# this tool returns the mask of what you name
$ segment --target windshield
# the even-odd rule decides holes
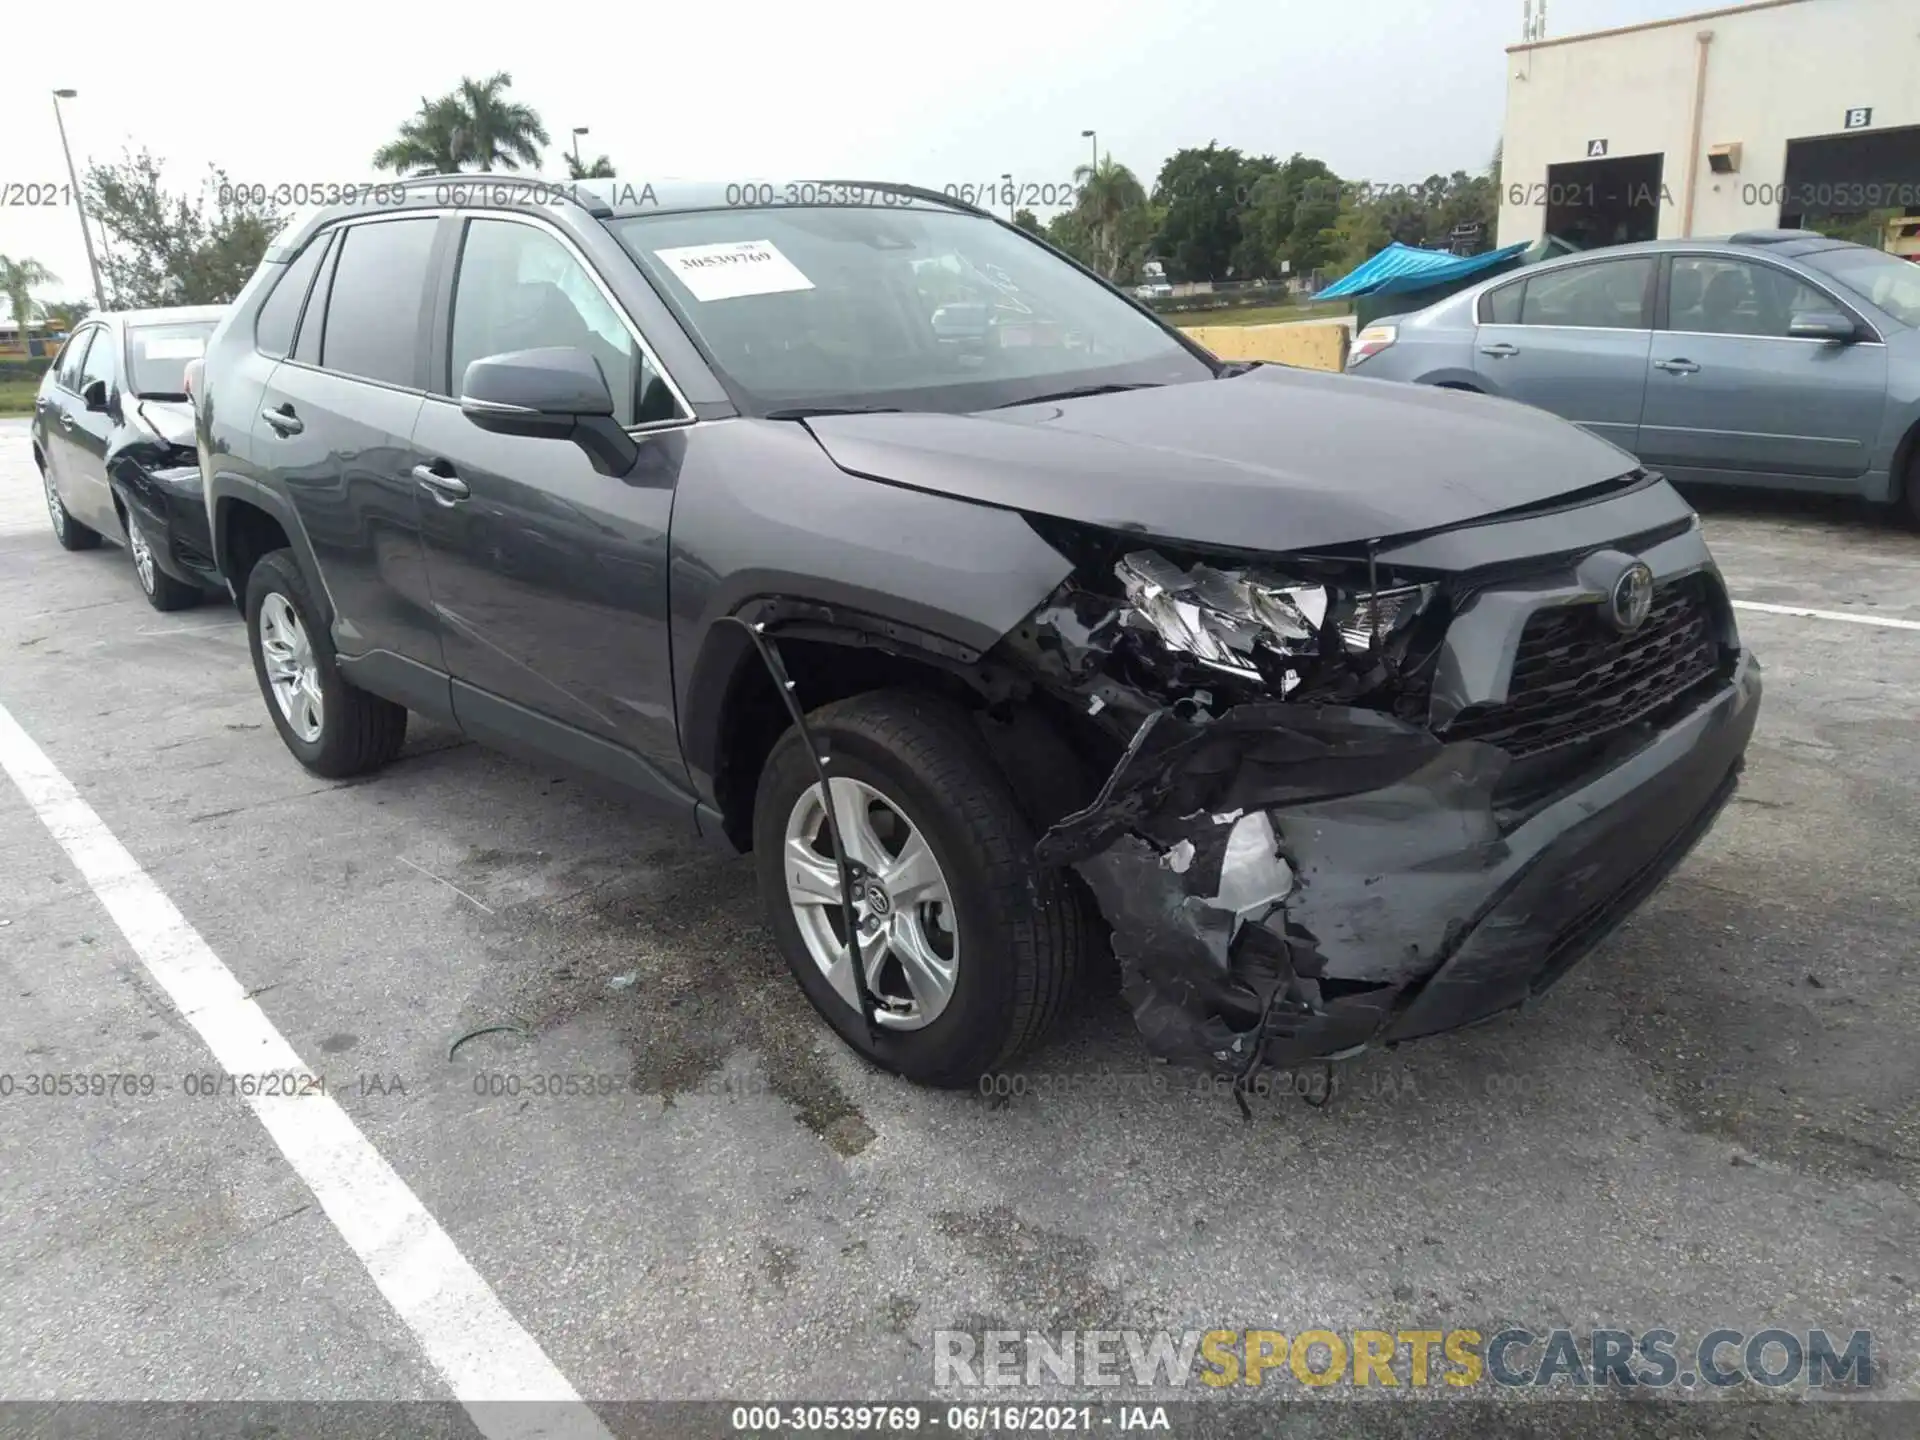
[[[203,355],[218,320],[202,320],[130,327],[128,333],[129,390],[139,397],[185,399],[184,371],[188,362]]]
[[[1151,318],[1021,234],[979,217],[950,211],[838,206],[706,211],[638,217],[611,226],[707,354],[738,405],[748,413],[816,407],[973,411],[1087,386],[1160,384],[1211,378],[1211,369]]]
[[[1821,251],[1801,257],[1803,262],[1831,277],[1843,287],[1909,326],[1920,327],[1920,264],[1864,247],[1849,247]]]

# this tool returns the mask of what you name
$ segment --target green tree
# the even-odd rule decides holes
[[[41,309],[49,327],[58,333],[71,333],[94,309],[93,302],[85,299],[75,299],[61,302],[42,303]]]
[[[1050,219],[1043,232],[1050,243],[1089,268],[1098,269],[1098,261],[1094,239],[1080,210],[1076,208],[1059,213]]]
[[[594,178],[615,178],[616,172],[609,157],[603,154],[586,163],[579,162],[571,152],[564,154],[568,178],[575,180]]]
[[[1074,177],[1079,189],[1074,213],[1078,214],[1091,248],[1092,260],[1077,256],[1111,279],[1122,269],[1130,245],[1138,238],[1139,218],[1147,204],[1146,191],[1132,171],[1108,156],[1095,165],[1078,166]]]
[[[1032,210],[1023,207],[1017,209],[1013,217],[1013,225],[1037,235],[1044,235],[1045,231]]]
[[[372,163],[377,168],[405,174],[430,174],[475,171],[517,170],[521,165],[537,166],[550,137],[535,110],[506,98],[512,83],[510,72],[500,71],[480,81],[464,76],[456,89],[435,99],[422,98],[418,113],[400,126],[397,138],[376,150]]]
[[[1279,168],[1271,157],[1247,158],[1238,149],[1211,142],[1205,147],[1181,149],[1168,159],[1157,178],[1153,198],[1165,211],[1154,243],[1182,278],[1195,280],[1218,279],[1240,274],[1235,261],[1253,266],[1256,273],[1267,273],[1271,261],[1262,258],[1259,251],[1242,248],[1241,217],[1250,200],[1252,189]]]
[[[224,171],[212,166],[198,193],[174,193],[164,185],[161,162],[145,149],[115,165],[94,164],[83,184],[88,211],[114,241],[101,260],[106,286],[118,306],[132,308],[230,302],[252,275],[273,236],[283,227],[286,217],[271,203],[260,203],[230,183]]]
[[[37,287],[57,282],[58,277],[39,262],[29,257],[11,258],[0,254],[0,292],[9,300],[11,319],[19,328],[24,343],[29,325],[36,313],[47,314],[46,307],[33,299],[32,291]]]

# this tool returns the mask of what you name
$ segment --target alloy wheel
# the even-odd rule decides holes
[[[319,674],[310,639],[298,614],[286,597],[276,592],[267,594],[261,602],[259,630],[261,650],[271,690],[285,720],[297,737],[308,744],[317,742],[322,734],[324,711]]]
[[[66,514],[49,475],[42,469],[43,485],[54,531],[57,538],[65,540],[67,527]]]
[[[831,779],[835,816],[854,876],[856,946],[881,1026],[899,1030],[919,1030],[937,1019],[952,998],[958,971],[959,944],[951,894],[946,877],[926,837],[897,804],[872,785],[845,776]],[[797,798],[785,828],[783,867],[794,918],[811,958],[843,1000],[857,1010],[858,993],[848,961],[840,881],[819,784]]]
[[[129,514],[126,520],[126,530],[132,557],[138,578],[144,591],[150,596],[154,593],[156,583],[154,554],[137,522]]]

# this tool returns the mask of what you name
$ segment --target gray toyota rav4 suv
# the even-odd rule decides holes
[[[1545,413],[1487,397],[1219,360],[1041,241],[974,208],[914,187],[848,183],[664,187],[463,177],[409,180],[297,222],[279,238],[208,346],[196,420],[213,543],[247,624],[265,707],[294,757],[324,777],[368,772],[396,756],[410,711],[621,790],[756,864],[766,922],[807,996],[849,1045],[917,1081],[968,1085],[1038,1038],[1086,961],[1110,948],[1145,1041],[1158,1056],[1235,1076],[1441,1032],[1516,1005],[1550,985],[1669,873],[1729,799],[1756,717],[1760,684],[1694,513],[1625,452]]]

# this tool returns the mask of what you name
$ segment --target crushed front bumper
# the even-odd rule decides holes
[[[1444,743],[1428,731],[1367,710],[1260,703],[1238,706],[1184,741],[1128,756],[1093,805],[1055,826],[1040,844],[1040,859],[1072,865],[1086,878],[1111,926],[1127,997],[1148,1046],[1167,1060],[1238,1074],[1257,1064],[1282,1066],[1455,1029],[1518,1004],[1552,984],[1657,886],[1706,830],[1733,792],[1759,708],[1760,666],[1742,651],[1723,685],[1626,756],[1516,816],[1501,801],[1506,753],[1478,741]]]

